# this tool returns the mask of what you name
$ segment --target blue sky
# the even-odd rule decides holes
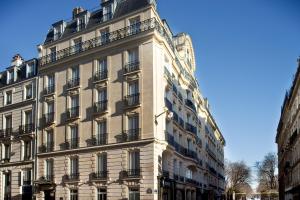
[[[244,160],[252,167],[257,160],[261,160],[267,152],[276,151],[275,140],[276,129],[280,114],[280,110],[285,92],[289,88],[297,66],[296,61],[300,53],[300,1],[296,0],[192,0],[185,1],[174,0],[158,0],[158,7],[160,15],[167,20],[174,33],[185,32],[189,33],[193,39],[197,64],[197,75],[203,94],[208,97],[212,111],[227,141],[226,152],[226,158],[233,160]],[[36,46],[43,41],[51,24],[61,19],[67,19],[71,17],[72,8],[76,6],[82,6],[88,10],[98,6],[100,0],[28,0],[24,1],[16,0],[9,1],[0,1],[0,23],[1,27],[0,48],[0,65],[2,69],[8,66],[12,57],[16,53],[20,53],[27,59],[37,56]]]

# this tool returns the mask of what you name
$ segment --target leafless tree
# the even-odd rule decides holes
[[[275,153],[268,153],[261,162],[257,162],[256,165],[258,182],[259,184],[257,190],[257,191],[262,192],[272,190],[277,190],[278,188],[278,178],[275,172],[276,172],[277,164],[277,157]]]
[[[226,161],[225,165],[226,183],[226,190],[228,198],[231,199],[232,197],[233,192],[245,192],[243,191],[239,191],[242,189],[240,188],[245,188],[245,186],[250,185],[251,181],[251,169],[242,161],[238,162],[234,162]]]

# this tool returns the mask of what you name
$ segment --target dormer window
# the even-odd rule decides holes
[[[34,70],[34,65],[35,64],[31,63],[27,65],[26,70],[26,78],[29,78],[34,76],[34,72],[35,68]]]
[[[7,84],[10,84],[14,82],[14,70],[10,70],[12,71],[8,71],[7,78]]]
[[[129,28],[130,34],[135,34],[140,32],[140,25],[141,27],[140,22],[140,18],[138,17],[134,18],[129,20],[130,26],[130,30]]]
[[[112,19],[112,14],[114,6],[114,4],[112,3],[104,7],[103,8],[103,22],[107,21],[111,19]]]
[[[85,16],[78,19],[77,20],[77,31],[80,31],[84,29],[86,25],[85,21],[85,17]]]
[[[59,27],[54,27],[54,40],[56,40],[60,38],[62,34],[61,26],[57,26]]]

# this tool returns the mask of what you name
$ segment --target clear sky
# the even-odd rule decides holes
[[[257,160],[262,159],[267,152],[276,151],[275,140],[276,129],[280,114],[280,110],[285,92],[290,86],[297,66],[296,61],[300,53],[300,0],[294,0],[162,0],[157,0],[159,12],[164,19],[165,17],[174,33],[185,32],[189,33],[193,39],[197,64],[197,76],[204,96],[208,97],[212,111],[227,142],[225,157],[231,160],[244,160],[252,167]],[[51,24],[61,19],[67,19],[71,18],[72,7],[80,6],[89,9],[99,6],[100,0],[10,0],[8,1],[0,1],[0,24],[1,28],[0,47],[0,65],[2,69],[8,66],[12,57],[16,53],[21,53],[25,59],[37,56],[36,45],[42,43]]]

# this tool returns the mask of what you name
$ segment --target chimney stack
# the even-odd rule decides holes
[[[75,19],[77,15],[84,11],[85,10],[81,7],[77,7],[73,9],[73,19]]]
[[[20,54],[15,54],[17,55],[13,56],[11,63],[11,66],[19,66],[23,63],[23,59]]]

